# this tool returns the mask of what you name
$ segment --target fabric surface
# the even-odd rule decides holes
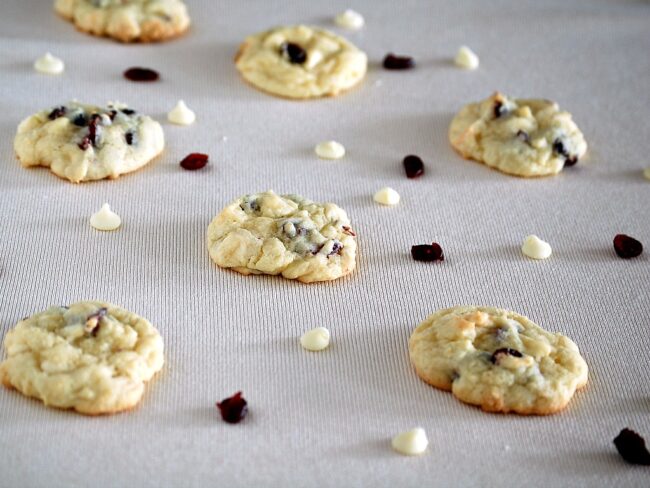
[[[650,8],[648,1],[370,1],[292,2],[187,0],[194,24],[187,36],[166,44],[124,45],[82,34],[54,14],[49,0],[3,0],[0,17],[0,336],[20,319],[51,306],[86,299],[107,300],[148,318],[166,339],[166,366],[148,386],[140,407],[128,413],[96,419],[49,409],[10,390],[0,390],[0,487],[126,486],[542,486],[648,486],[649,468],[626,465],[611,442],[622,428],[630,427],[650,439],[650,184],[640,173],[647,166]],[[545,418],[486,414],[420,382],[408,362],[407,341],[412,329],[434,310],[459,304],[479,304],[514,309],[548,330],[564,332],[578,344],[590,368],[590,381],[562,413]],[[358,268],[348,279],[308,285],[271,277],[247,277],[217,268],[208,257],[204,234],[212,217],[237,195],[271,189],[337,203],[346,210],[359,237]],[[163,122],[167,144],[164,155],[141,170],[113,181],[73,185],[42,169],[23,170],[15,159],[12,144],[17,124],[30,113],[75,98],[90,103],[122,100]],[[513,96],[550,98],[572,113],[590,145],[586,160],[552,178],[528,180],[507,176],[455,155],[447,140],[448,124],[461,105],[485,98],[497,89]],[[335,29],[368,53],[371,68],[363,85],[337,98],[304,102],[275,99],[244,84],[234,68],[233,55],[244,36],[276,25],[302,22]],[[406,459],[390,450],[391,436],[419,425],[426,428],[431,444],[423,457]],[[220,420],[214,403],[242,389],[251,413],[241,425],[228,425]],[[332,330],[332,347],[321,353],[304,352],[297,339],[307,329],[321,325]],[[631,234],[649,247],[641,257],[625,262],[614,255],[612,241],[616,233]],[[87,219],[107,201],[124,221],[118,232],[100,233],[90,227]],[[523,238],[533,232],[553,245],[553,257],[541,262],[526,259],[519,250]],[[410,258],[410,246],[435,241],[442,245],[447,259],[439,264],[417,263]],[[197,123],[189,128],[169,125],[165,115],[181,97],[197,112]],[[32,62],[48,50],[66,61],[66,73],[56,78],[34,72]],[[364,14],[367,27],[354,34],[333,27],[332,16],[350,7]],[[379,63],[388,51],[415,56],[418,66],[410,72],[384,72]],[[342,142],[348,151],[343,161],[322,161],[312,153],[315,143],[331,138]],[[132,65],[158,69],[163,79],[155,84],[128,83],[120,74]],[[476,73],[456,69],[451,60],[462,43],[478,53],[482,64]],[[400,160],[410,152],[424,159],[427,173],[417,181],[405,178]],[[177,164],[189,152],[209,152],[212,163],[200,172],[183,171]],[[379,207],[372,194],[387,185],[403,195],[397,208]]]

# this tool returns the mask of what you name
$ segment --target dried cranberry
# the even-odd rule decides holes
[[[390,53],[386,55],[383,61],[383,68],[391,70],[401,70],[410,69],[415,67],[415,62],[413,58],[409,56],[400,56]]]
[[[501,355],[508,355],[519,358],[523,357],[522,353],[514,349],[508,348],[502,348],[495,350],[490,359],[493,364],[497,364]]]
[[[128,145],[132,145],[134,141],[134,133],[132,132],[126,132],[125,134],[125,138],[126,142]]]
[[[282,44],[281,48],[283,53],[288,59],[292,64],[303,64],[307,59],[307,53],[302,47],[294,43],[288,42]]]
[[[127,70],[123,73],[124,77],[129,80],[139,82],[149,82],[156,81],[159,79],[159,75],[156,71],[146,68],[138,67],[134,67]]]
[[[232,396],[224,399],[221,402],[215,403],[220,412],[223,420],[229,423],[237,423],[244,419],[248,412],[247,402],[242,396],[242,391],[236,393]]]
[[[207,165],[208,161],[208,155],[200,153],[192,153],[187,156],[180,162],[180,166],[187,170],[197,170],[202,168]]]
[[[436,261],[444,261],[444,256],[443,251],[440,245],[434,242],[430,245],[416,245],[412,246],[411,250],[411,254],[414,260],[419,261],[429,262]]]
[[[348,226],[342,226],[343,232],[344,233],[351,236],[356,236],[356,233]]]
[[[95,146],[97,141],[97,125],[101,119],[100,115],[95,113],[91,115],[88,125],[89,131],[88,137],[93,146]]]
[[[66,107],[62,106],[54,108],[48,115],[49,120],[54,120],[65,115],[66,111]]]
[[[552,146],[553,151],[562,156],[566,157],[570,156],[564,145],[562,141],[558,138],[556,138]]]
[[[615,251],[618,256],[625,259],[633,258],[639,256],[643,250],[643,246],[641,242],[627,235],[623,234],[617,234],[615,237],[613,242]]]
[[[415,178],[421,176],[424,172],[424,166],[423,162],[421,158],[415,155],[407,155],[403,160],[403,164],[408,178]]]
[[[128,115],[132,115],[136,113],[136,111],[132,109],[125,108],[120,110],[123,114]]]
[[[109,118],[110,118],[112,122],[117,114],[117,111],[113,109],[114,110],[110,110],[108,113]]]
[[[495,104],[494,109],[494,114],[495,118],[499,118],[504,115],[508,114],[508,110],[501,101],[497,101]]]
[[[77,126],[82,127],[86,125],[87,123],[87,119],[84,114],[80,113],[73,119],[73,124]]]
[[[78,145],[79,148],[84,151],[90,147],[91,146],[91,142],[88,136],[85,136],[82,140]]]
[[[331,256],[335,254],[340,254],[343,248],[343,246],[340,242],[336,241],[335,241],[330,252],[327,256]]]
[[[624,460],[631,464],[646,465],[650,465],[650,452],[646,449],[645,441],[641,436],[631,429],[624,428],[613,441],[619,453]]]
[[[578,161],[578,157],[574,155],[575,156],[568,157],[565,159],[564,166],[569,167],[574,166]]]
[[[518,130],[517,135],[516,133],[517,138],[521,140],[522,142],[529,143],[530,139],[529,134],[522,130]]]

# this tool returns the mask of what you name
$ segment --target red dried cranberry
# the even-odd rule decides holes
[[[627,235],[623,234],[617,234],[615,237],[613,242],[615,251],[618,256],[625,259],[633,258],[638,256],[643,252],[643,247],[642,243],[635,239]]]
[[[95,146],[97,141],[97,126],[102,117],[98,114],[95,113],[91,115],[88,126],[89,130],[88,137],[93,146]]]
[[[123,74],[125,78],[131,81],[140,82],[149,82],[156,81],[159,79],[159,75],[156,71],[146,68],[138,67],[134,67],[125,71]]]
[[[281,48],[283,53],[288,59],[292,64],[303,64],[307,59],[307,53],[302,47],[294,43],[288,42],[282,44]]]
[[[224,421],[231,423],[237,423],[244,419],[248,412],[247,401],[242,397],[242,393],[241,391],[228,398],[223,399],[221,402],[217,402],[216,405],[219,410]]]
[[[128,115],[132,115],[136,113],[136,111],[132,109],[125,108],[120,110],[123,114]]]
[[[407,155],[403,160],[403,164],[408,178],[415,178],[421,176],[424,172],[424,166],[423,162],[421,158],[415,155]]]
[[[132,145],[134,141],[134,133],[132,132],[126,132],[125,135],[125,140],[128,145]]]
[[[386,55],[383,61],[383,68],[391,70],[401,70],[410,69],[415,67],[415,62],[413,58],[408,56],[398,56],[390,53]]]
[[[416,245],[412,246],[411,250],[411,254],[414,260],[419,261],[427,262],[440,261],[444,261],[444,256],[443,251],[440,245],[434,242],[430,245]]]
[[[495,350],[490,359],[493,364],[497,364],[501,355],[508,355],[519,358],[523,357],[522,353],[514,349],[508,348],[502,348]]]
[[[49,120],[54,120],[65,115],[66,111],[66,107],[62,106],[54,108],[48,115]]]
[[[77,126],[82,127],[86,125],[87,124],[87,120],[84,114],[78,114],[73,120],[73,124]]]
[[[192,153],[187,156],[180,162],[180,166],[187,170],[197,170],[202,168],[206,166],[208,162],[208,155],[200,153]]]
[[[82,140],[78,145],[79,148],[84,151],[90,147],[91,146],[91,142],[88,136],[85,136]]]
[[[619,453],[624,460],[631,464],[646,465],[650,465],[650,455],[645,444],[645,440],[641,436],[631,429],[624,428],[613,441]]]
[[[340,254],[343,249],[343,246],[340,242],[336,241],[335,241],[330,252],[327,256],[331,256],[335,254]]]

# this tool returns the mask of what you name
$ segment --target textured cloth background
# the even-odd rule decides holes
[[[648,160],[650,5],[643,1],[365,1],[293,2],[187,0],[194,23],[190,35],[166,44],[131,46],[83,35],[53,13],[50,0],[1,0],[0,23],[0,337],[21,318],[53,305],[88,299],[108,300],[151,319],[165,337],[167,365],[148,387],[140,407],[129,413],[96,419],[50,409],[13,391],[0,390],[0,486],[175,486],[625,486],[650,485],[650,470],[624,464],[611,441],[627,425],[650,439],[650,183],[640,175]],[[515,309],[544,327],[573,337],[590,366],[590,381],[563,413],[545,418],[489,415],[419,381],[409,365],[406,343],[412,329],[433,310],[458,304],[483,304]],[[209,259],[203,237],[210,219],[235,196],[270,189],[337,203],[347,210],[360,239],[358,269],[349,279],[308,286],[273,277],[248,277],[216,268]],[[139,171],[115,180],[73,186],[43,169],[24,170],[15,159],[12,144],[17,124],[28,114],[73,98],[97,104],[119,99],[163,121],[168,146],[163,156]],[[515,96],[551,98],[573,114],[590,146],[587,160],[553,178],[529,180],[509,177],[457,156],[446,141],[451,116],[465,103],[487,97],[496,89]],[[363,13],[368,24],[360,33],[342,33],[369,54],[370,70],[363,85],[338,98],[293,103],[262,94],[241,82],[231,60],[244,36],[275,25],[302,22],[333,28],[331,17],[349,6]],[[392,435],[415,426],[425,427],[431,442],[427,455],[406,459],[389,448]],[[213,403],[241,389],[250,404],[250,416],[238,426],[224,424]],[[118,232],[101,234],[88,226],[88,217],[106,201],[124,218]],[[302,351],[297,339],[304,330],[325,325],[332,331],[332,347],[319,354]],[[630,233],[649,247],[642,257],[625,262],[614,255],[611,241],[616,233]],[[523,257],[518,247],[533,232],[552,243],[553,258],[539,263]],[[443,264],[415,263],[410,257],[410,245],[439,241],[447,254]],[[34,72],[31,63],[48,49],[66,61],[66,74],[54,78]],[[198,122],[192,127],[171,127],[164,116],[180,97],[197,112]],[[409,72],[383,72],[379,62],[388,51],[415,56],[419,67]],[[313,154],[314,144],[327,138],[343,142],[349,154],[341,161],[322,161]],[[122,79],[124,69],[138,64],[159,70],[163,79],[157,84],[135,84]],[[468,44],[482,59],[478,72],[464,72],[450,62],[460,44]],[[412,181],[405,178],[400,160],[408,153],[420,154],[428,167],[424,178]],[[188,152],[209,152],[212,164],[201,172],[184,172],[177,164]],[[373,192],[386,184],[400,191],[403,201],[393,209],[372,202]]]

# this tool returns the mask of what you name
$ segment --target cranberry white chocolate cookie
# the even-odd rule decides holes
[[[71,102],[66,104],[38,112],[20,123],[14,143],[16,153],[23,166],[44,166],[60,177],[75,183],[108,178],[114,178],[142,167],[162,152],[164,145],[164,136],[162,128],[158,122],[120,103],[110,103],[105,107],[101,107]]]
[[[586,154],[587,146],[582,133],[573,121],[570,113],[560,110],[558,105],[551,101],[539,99],[514,99],[497,92],[486,100],[464,106],[452,121],[449,130],[449,139],[452,145],[463,157],[473,159],[508,174],[525,177],[545,176],[557,174],[566,166],[573,166]]]
[[[122,42],[154,42],[167,40],[181,35],[189,28],[190,20],[185,3],[181,0],[56,0],[54,5],[55,11],[65,18],[73,22],[79,30],[98,36],[107,36]]]
[[[14,388],[27,396],[41,400],[45,405],[65,409],[73,409],[82,414],[93,415],[114,413],[133,408],[140,400],[144,391],[144,383],[150,380],[163,366],[163,342],[159,333],[146,319],[113,305],[103,302],[87,301],[73,304],[68,307],[53,307],[22,320],[5,336],[4,343],[6,358],[0,365],[0,380],[6,387]]]
[[[587,383],[588,368],[575,343],[563,335],[546,331],[526,318],[514,312],[488,307],[462,306],[436,311],[415,329],[408,342],[411,361],[421,379],[437,388],[450,391],[461,401],[481,407],[485,411],[494,412],[543,415],[558,412],[566,406],[576,391]]]
[[[355,234],[344,210],[332,203],[316,203],[297,195],[279,195],[270,191],[262,193],[242,196],[230,204],[213,219],[207,230],[207,241],[210,257],[219,267],[230,268],[245,275],[252,274],[281,275],[286,278],[307,282],[333,280],[352,272],[355,267],[356,245]]]
[[[293,99],[305,99],[336,95],[351,88],[362,80],[367,70],[367,56],[350,42],[326,30],[302,25],[277,28],[248,37],[241,46],[235,60],[237,68],[245,80],[262,91],[278,96]]]

